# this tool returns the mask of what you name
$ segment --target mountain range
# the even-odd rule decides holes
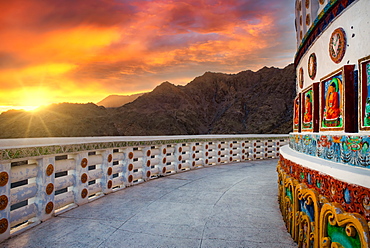
[[[92,103],[84,104],[60,103],[45,107],[36,112],[29,112],[12,110],[0,114],[0,138],[44,137],[103,136],[134,135],[179,135],[247,133],[251,134],[266,133],[289,133],[292,128],[293,100],[296,93],[294,66],[292,64],[282,69],[271,67],[264,67],[256,72],[248,70],[233,74],[207,72],[196,78],[185,86],[177,86],[168,82],[162,83],[152,91],[139,96],[134,100],[118,107],[100,106]]]

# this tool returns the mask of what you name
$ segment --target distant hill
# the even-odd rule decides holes
[[[3,112],[0,116],[0,138],[35,137],[100,136],[125,135],[161,135],[198,134],[257,133],[289,133],[292,128],[293,101],[295,94],[295,72],[293,64],[283,69],[265,67],[256,72],[249,71],[243,71],[237,74],[228,74],[207,72],[203,75],[196,78],[185,86],[176,86],[168,82],[163,83],[155,88],[152,92],[144,94],[133,101],[117,108],[107,108],[90,103],[86,104],[76,104],[66,103],[50,105],[36,112],[12,111]]]
[[[110,95],[97,103],[98,106],[103,106],[107,108],[112,108],[119,107],[125,104],[133,101],[145,93],[138,93],[140,94],[126,95]]]

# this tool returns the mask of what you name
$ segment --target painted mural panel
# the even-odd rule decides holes
[[[343,114],[343,76],[341,72],[326,79],[321,82],[321,121],[320,126],[321,124],[321,130],[343,130],[344,126],[343,121],[344,112]]]
[[[360,129],[363,130],[370,130],[370,57],[366,57],[366,58],[360,60],[360,67],[359,65],[361,75],[360,78],[361,78],[360,93],[361,98],[360,99],[360,116],[361,124]]]
[[[300,121],[301,117],[300,110],[300,94],[298,94],[298,96],[294,99],[294,103],[293,122],[293,132],[299,132],[300,130]]]
[[[303,112],[302,117],[303,115],[302,122],[302,131],[312,131],[313,129],[313,103],[314,99],[312,87],[309,88],[309,89],[304,92],[303,92],[302,96],[303,100],[302,108]]]

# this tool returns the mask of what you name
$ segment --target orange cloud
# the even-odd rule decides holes
[[[294,48],[293,5],[292,0],[263,0],[259,1],[245,0],[218,1],[214,0],[197,1],[161,0],[156,1],[138,0],[129,1],[117,0],[78,0],[74,1],[56,0],[51,1],[37,0],[14,0],[1,2],[0,31],[1,44],[0,49],[0,105],[9,104],[38,104],[24,95],[26,91],[45,100],[45,103],[63,101],[80,102],[97,101],[109,94],[122,94],[150,90],[163,81],[169,80],[174,83],[184,83],[184,78],[192,78],[207,71],[235,72],[246,69],[258,69],[262,65],[284,66],[293,59]],[[13,99],[23,99],[22,103]]]

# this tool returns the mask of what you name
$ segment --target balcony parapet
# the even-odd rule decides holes
[[[278,158],[280,154],[280,147],[288,143],[289,135],[271,135],[198,135],[194,136],[96,137],[62,138],[10,139],[0,140],[0,241],[25,230],[68,210],[87,203],[113,192],[160,177],[204,167],[250,160]]]

